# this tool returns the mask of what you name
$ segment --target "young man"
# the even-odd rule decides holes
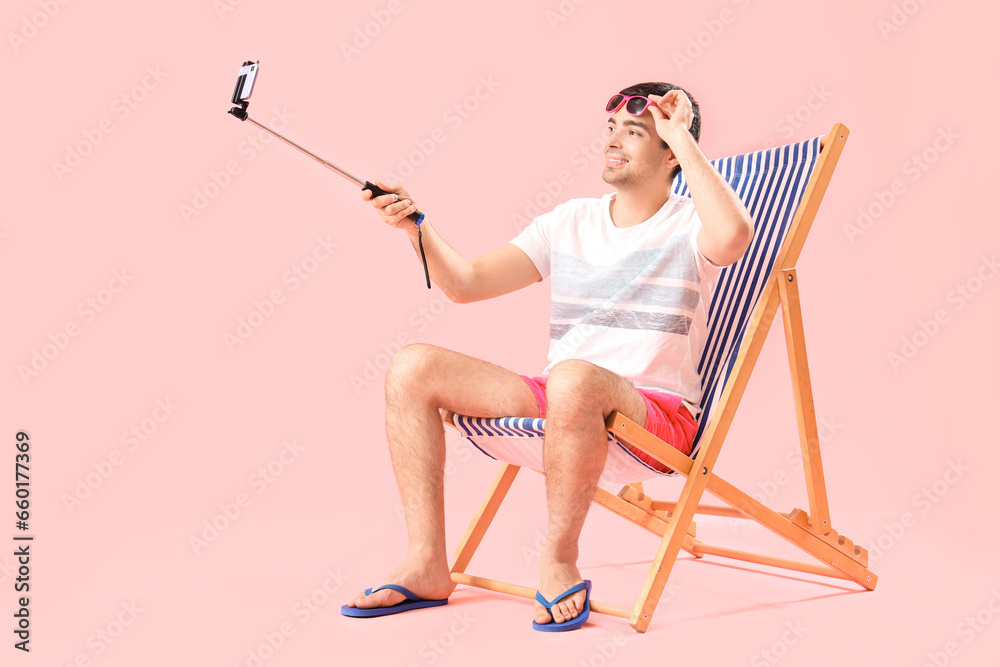
[[[456,352],[424,344],[410,345],[396,354],[386,376],[387,436],[404,509],[410,546],[404,560],[382,583],[394,586],[358,594],[342,611],[349,615],[379,615],[443,603],[456,587],[450,578],[445,542],[443,489],[445,438],[439,408],[481,417],[546,416],[546,435],[538,457],[545,469],[549,522],[539,570],[539,595],[553,605],[535,604],[534,627],[545,630],[574,629],[587,619],[590,589],[577,567],[579,536],[608,455],[605,418],[617,410],[687,454],[691,450],[701,389],[696,364],[704,345],[707,310],[721,268],[738,260],[749,246],[754,227],[745,206],[696,145],[701,125],[697,106],[683,90],[670,84],[650,83],[629,87],[610,99],[603,179],[617,191],[600,199],[575,199],[538,218],[509,244],[471,261],[446,244],[428,222],[421,223],[430,278],[457,304],[493,298],[533,284],[551,273],[553,301],[549,363],[542,377],[531,378]],[[417,230],[407,216],[418,208],[399,184],[378,184],[390,193],[371,200],[386,223],[405,230],[416,248]],[[669,194],[673,178],[683,168],[692,199]]]

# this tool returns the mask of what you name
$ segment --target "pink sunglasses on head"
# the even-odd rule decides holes
[[[645,111],[648,106],[656,104],[646,96],[638,95],[631,95],[615,94],[609,101],[606,107],[607,113],[615,113],[624,105],[629,114],[635,116],[639,116]]]

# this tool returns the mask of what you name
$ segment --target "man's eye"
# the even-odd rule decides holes
[[[638,136],[639,133],[637,131],[633,130],[629,133]]]

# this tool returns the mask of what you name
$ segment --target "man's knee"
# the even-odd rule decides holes
[[[554,365],[549,374],[549,383],[554,379],[558,382],[575,383],[586,383],[595,379],[602,373],[607,373],[608,371],[588,361],[580,359],[566,359]]]
[[[396,386],[410,383],[417,381],[425,380],[429,371],[433,366],[435,357],[441,349],[432,345],[421,343],[415,343],[406,346],[399,350],[393,357],[387,372],[386,381],[387,386]]]
[[[616,410],[635,415],[646,410],[637,391],[631,389],[635,396],[629,396],[627,386],[631,386],[629,382],[611,371],[590,362],[578,359],[569,359],[558,363],[550,371],[546,387],[546,392],[552,404],[563,412],[579,411],[583,412],[600,411],[604,417]]]
[[[546,385],[546,393],[558,401],[560,397],[564,399],[575,399],[573,403],[593,406],[594,402],[606,398],[608,382],[608,371],[588,361],[577,359],[568,359],[558,363],[550,370]]]

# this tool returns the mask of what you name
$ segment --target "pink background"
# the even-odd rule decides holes
[[[392,2],[286,3],[229,0],[165,3],[11,0],[3,9],[4,203],[0,232],[3,328],[0,422],[6,471],[13,467],[15,432],[31,435],[31,654],[12,649],[14,486],[9,471],[0,485],[0,600],[3,664],[80,665],[456,665],[477,662],[594,665],[654,658],[730,665],[935,664],[982,665],[1000,649],[1000,589],[995,528],[997,436],[984,420],[998,409],[999,239],[995,209],[997,7],[983,3],[714,1],[706,3],[530,2],[497,4]],[[255,144],[256,129],[225,114],[238,66],[246,58],[263,63],[250,114],[366,179],[397,172],[447,241],[470,258],[509,242],[533,208],[610,191],[587,144],[603,133],[605,99],[623,86],[646,80],[669,80],[690,88],[703,107],[703,152],[718,157],[824,134],[838,121],[853,132],[797,267],[835,530],[871,549],[879,587],[866,595],[847,582],[681,558],[647,635],[637,635],[620,619],[596,615],[584,631],[553,637],[530,631],[531,603],[461,587],[448,607],[372,621],[342,618],[337,608],[358,590],[378,582],[402,557],[405,540],[384,438],[383,368],[399,341],[434,343],[534,375],[546,365],[549,282],[496,301],[459,306],[423,287],[421,269],[404,235],[383,225],[352,186],[278,143]],[[785,510],[807,505],[795,464],[797,436],[781,328],[771,333],[720,460],[719,473]],[[469,571],[534,586],[545,517],[542,479],[525,473]],[[638,593],[656,541],[595,508],[582,539],[582,566],[600,600],[628,606]],[[497,467],[449,434],[449,546],[456,544]],[[705,540],[795,555],[768,532],[705,516],[698,532]],[[224,337],[277,289],[281,300],[248,339],[231,350]],[[296,265],[312,270],[307,281],[283,279]],[[669,497],[682,483],[669,479],[651,487]],[[523,318],[516,331],[490,323]],[[858,226],[859,208],[875,216]]]

